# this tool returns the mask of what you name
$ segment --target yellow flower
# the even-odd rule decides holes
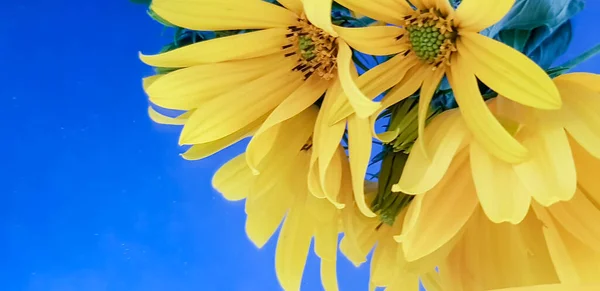
[[[328,90],[337,85],[365,101],[359,108],[368,108],[369,114],[378,108],[361,92],[353,81],[352,74],[355,70],[352,60],[352,51],[346,43],[338,37],[331,23],[331,1],[301,0],[279,1],[284,7],[263,1],[230,0],[226,1],[214,0],[154,0],[150,8],[165,20],[178,26],[194,30],[257,30],[230,36],[204,41],[156,55],[140,55],[141,59],[147,64],[155,67],[180,68],[167,74],[154,76],[145,80],[145,90],[151,102],[163,108],[190,111],[180,137],[180,144],[216,147],[230,144],[253,133],[259,135],[274,126],[292,117],[312,105]],[[248,160],[250,167],[257,170],[250,154]]]
[[[577,173],[571,148],[573,143],[578,143],[593,155],[600,158],[600,120],[597,114],[600,106],[600,75],[576,73],[561,76],[553,80],[561,93],[564,105],[560,110],[537,110],[511,101],[501,96],[490,101],[489,106],[512,135],[530,150],[531,154],[530,159],[518,164],[510,164],[495,157],[486,151],[484,146],[468,131],[464,114],[458,110],[447,111],[436,117],[426,129],[427,135],[419,138],[425,147],[413,147],[400,181],[394,186],[393,191],[401,191],[405,193],[431,195],[427,192],[444,191],[446,196],[460,196],[466,193],[459,187],[466,187],[464,180],[473,180],[477,196],[472,198],[478,200],[487,215],[492,221],[518,223],[525,217],[530,205],[531,197],[544,206],[549,206],[559,201],[566,201],[572,198],[577,188]]]
[[[480,31],[502,19],[514,4],[515,0],[498,0],[494,1],[464,0],[455,11],[446,0],[427,0],[409,1],[416,6],[416,10],[405,0],[340,0],[339,3],[357,12],[394,25],[359,28],[335,28],[339,35],[355,48],[368,54],[379,55],[399,54],[358,78],[357,85],[371,98],[383,91],[372,94],[373,82],[386,83],[391,78],[401,79],[381,101],[381,107],[375,117],[384,109],[402,100],[421,88],[419,104],[419,135],[423,135],[425,121],[432,96],[444,76],[448,77],[467,127],[482,147],[500,159],[510,162],[519,162],[528,158],[528,151],[498,122],[485,104],[477,85],[477,78],[499,94],[524,105],[542,109],[557,109],[562,105],[557,89],[545,72],[526,56],[506,45],[480,34]],[[332,122],[342,119],[352,113],[352,107],[340,102],[335,107]]]
[[[425,224],[415,224],[413,219],[419,215],[434,215],[426,206],[424,201],[416,201],[408,208],[400,212],[393,226],[385,225],[377,218],[366,218],[356,209],[346,208],[342,211],[344,235],[340,247],[342,253],[356,265],[362,264],[372,249],[370,285],[372,289],[376,287],[387,287],[386,290],[419,290],[419,278],[428,291],[459,291],[463,290],[480,291],[498,288],[558,283],[559,279],[546,243],[541,222],[537,220],[532,210],[522,223],[518,225],[492,223],[480,210],[476,210],[462,229],[449,241],[432,252],[415,260],[412,252],[405,253],[404,243],[412,244],[414,236],[411,232],[435,233],[438,229],[429,230]],[[448,216],[437,215],[438,220],[448,219]],[[428,243],[421,239],[418,243]]]
[[[310,107],[297,115],[266,132],[260,139],[270,139],[271,143],[257,151],[261,173],[256,176],[247,164],[247,154],[243,154],[230,161],[218,170],[213,179],[213,186],[228,199],[233,201],[246,199],[246,231],[249,238],[260,248],[268,241],[283,220],[283,225],[279,234],[276,252],[276,272],[281,285],[286,290],[299,290],[308,252],[313,237],[315,242],[315,252],[321,259],[321,277],[324,290],[338,290],[336,270],[338,234],[341,230],[340,223],[340,210],[325,199],[318,199],[309,192],[307,181],[308,170],[312,151],[311,133],[317,116],[317,108]],[[340,192],[340,199],[352,196],[348,183],[343,183]],[[350,179],[347,162],[342,170],[340,179]],[[346,156],[340,146],[335,154],[341,158]],[[279,137],[286,137],[284,143]],[[271,140],[272,134],[278,136]],[[289,134],[281,135],[284,131]]]
[[[519,225],[491,222],[479,206],[468,214],[462,224],[445,223],[451,217],[461,213],[461,204],[471,204],[470,201],[459,201],[452,206],[456,211],[439,212],[434,203],[451,202],[452,196],[441,202],[440,197],[418,198],[399,214],[393,226],[381,223],[379,219],[364,217],[358,210],[347,207],[342,212],[344,236],[340,245],[341,252],[357,266],[366,261],[366,256],[374,249],[371,261],[371,287],[387,287],[387,290],[418,290],[418,278],[429,291],[445,290],[450,291],[476,291],[562,283],[566,286],[576,286],[588,284],[599,284],[600,261],[597,241],[591,238],[597,234],[597,217],[583,216],[568,210],[587,209],[582,203],[562,202],[545,210],[536,204]],[[448,240],[436,247],[434,251],[428,251],[438,235],[447,227],[458,229]],[[580,225],[575,236],[566,229],[567,225]],[[586,230],[592,230],[583,241],[577,238],[586,234]],[[433,270],[437,265],[438,271]]]
[[[476,271],[479,275],[502,278],[514,274],[536,274],[512,270],[505,276],[499,276],[497,271],[488,272],[474,259],[464,266],[457,264],[461,257],[477,252],[484,262],[499,254],[498,260],[527,256],[521,253],[510,255],[509,251],[518,252],[524,249],[515,247],[506,250],[506,255],[488,251],[485,245],[500,244],[522,241],[532,248],[546,245],[557,276],[563,283],[599,283],[600,279],[596,276],[600,271],[600,226],[596,222],[600,220],[600,190],[596,175],[600,170],[600,120],[597,114],[600,108],[600,75],[575,73],[561,76],[554,79],[565,104],[560,110],[548,111],[532,109],[499,97],[489,102],[490,107],[512,134],[532,152],[531,159],[519,164],[509,164],[491,155],[471,136],[459,110],[450,110],[436,117],[426,129],[425,148],[432,154],[428,160],[422,149],[413,148],[401,178],[395,189],[417,195],[409,207],[402,233],[398,238],[408,261],[417,260],[451,244],[457,257],[450,253],[446,266],[451,278],[460,279],[457,275]],[[498,233],[486,235],[480,227],[486,223],[489,229],[497,228]],[[514,237],[515,232],[532,236],[525,238]],[[482,240],[489,240],[477,251],[475,245],[480,244]],[[444,273],[444,267],[440,265],[440,272]],[[540,265],[552,265],[548,262]],[[461,278],[466,282],[470,278]],[[491,286],[485,288],[503,288]]]
[[[519,224],[497,223],[490,220],[483,204],[478,203],[476,186],[470,176],[469,162],[452,163],[453,174],[430,191],[415,198],[409,207],[401,233],[396,239],[401,245],[407,260],[412,262],[445,249],[453,250],[439,267],[443,286],[464,286],[456,290],[483,290],[516,286],[557,283],[600,283],[600,279],[597,275],[600,271],[600,226],[596,223],[600,217],[600,189],[597,185],[594,173],[600,172],[600,161],[572,142],[577,169],[587,173],[578,177],[578,189],[571,200],[554,204],[545,208],[534,201]],[[500,194],[508,196],[514,195],[506,191]]]

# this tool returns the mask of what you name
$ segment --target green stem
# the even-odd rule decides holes
[[[599,44],[579,55],[578,57],[574,58],[567,62],[559,66],[550,69],[546,72],[552,77],[556,77],[572,69],[576,66],[586,61],[591,58],[600,53],[600,44]]]

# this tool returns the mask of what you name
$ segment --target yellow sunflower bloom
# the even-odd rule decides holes
[[[229,200],[246,200],[246,232],[251,241],[260,248],[269,240],[283,220],[283,225],[279,234],[275,258],[276,273],[282,287],[286,290],[299,290],[309,248],[313,237],[315,242],[315,252],[321,259],[321,277],[324,290],[338,290],[336,268],[338,240],[338,234],[341,230],[340,225],[340,210],[325,199],[317,199],[308,189],[307,177],[312,151],[312,127],[315,123],[318,109],[311,107],[266,132],[260,139],[271,140],[270,145],[258,151],[261,173],[256,175],[247,164],[247,154],[243,154],[231,160],[217,171],[213,179],[213,186]],[[347,183],[343,183],[339,194],[341,199],[352,195]],[[346,164],[341,173],[343,179],[349,179],[349,171]],[[336,153],[339,158],[346,157],[341,146]]]
[[[514,0],[483,1],[475,0],[464,0],[455,11],[446,0],[426,0],[410,1],[414,6],[403,0],[340,0],[339,3],[357,12],[393,25],[361,28],[335,28],[341,38],[357,49],[371,55],[397,55],[358,78],[357,84],[366,95],[373,98],[384,91],[372,93],[372,83],[387,82],[390,75],[401,79],[382,100],[379,112],[407,97],[421,88],[419,104],[419,134],[423,136],[425,120],[432,96],[444,76],[448,77],[467,127],[481,146],[498,158],[510,162],[519,162],[528,158],[528,151],[496,119],[485,104],[478,87],[477,78],[499,94],[524,105],[542,109],[560,109],[561,103],[558,91],[546,73],[531,60],[511,47],[479,34],[480,31],[502,19],[514,4]],[[343,102],[338,102],[331,123],[340,120],[352,113],[352,107]]]
[[[232,0],[228,1],[206,0],[154,0],[151,6],[152,11],[172,24],[193,30],[257,30],[197,43],[156,55],[139,55],[146,64],[156,67],[180,69],[163,75],[154,76],[145,80],[145,90],[151,102],[163,108],[188,111],[193,110],[186,120],[180,138],[180,144],[191,145],[205,144],[228,145],[252,133],[258,136],[276,125],[294,116],[316,102],[325,92],[336,84],[345,91],[353,92],[355,109],[367,117],[379,107],[362,94],[354,82],[352,74],[354,68],[351,48],[338,36],[331,23],[331,1],[299,0],[279,1],[284,7],[263,1]],[[253,170],[258,171],[252,155],[248,155],[248,163]]]
[[[409,207],[404,223],[401,235],[396,238],[401,244],[408,262],[418,260],[442,249],[453,248],[445,264],[439,265],[440,272],[449,274],[442,284],[471,286],[480,286],[469,274],[477,274],[476,278],[484,279],[503,278],[511,280],[509,274],[525,280],[517,284],[548,284],[556,277],[560,282],[573,283],[600,283],[600,279],[597,275],[600,271],[600,226],[596,223],[600,217],[600,188],[593,173],[600,171],[600,160],[592,156],[572,141],[573,153],[578,171],[588,173],[578,176],[576,193],[570,201],[558,202],[546,208],[534,201],[531,208],[527,208],[526,214],[519,224],[497,223],[490,220],[484,204],[478,201],[477,186],[471,177],[471,166],[465,159],[454,161],[450,167],[453,174],[425,194],[416,196]],[[539,274],[542,281],[536,282],[525,278],[522,274],[529,274],[537,277],[536,272],[553,265],[555,275],[548,271],[547,275]],[[533,255],[543,260],[534,266],[523,264]],[[506,196],[516,195],[507,190],[501,193]],[[496,269],[508,265],[512,266],[501,272]],[[458,290],[480,290],[474,287],[466,287]],[[490,245],[502,250],[490,251]],[[503,286],[486,286],[486,288],[503,288]],[[443,283],[449,280],[454,283]],[[507,283],[505,287],[513,286]]]
[[[346,208],[342,211],[344,236],[339,246],[343,254],[356,265],[362,264],[372,249],[370,285],[372,289],[376,287],[386,287],[386,291],[399,290],[419,290],[419,278],[427,291],[457,291],[461,290],[478,291],[500,288],[559,283],[561,278],[553,263],[552,253],[546,243],[542,224],[531,210],[525,221],[518,225],[492,223],[479,208],[470,217],[463,228],[446,243],[428,254],[416,259],[411,252],[405,253],[404,243],[412,243],[413,236],[410,232],[429,232],[426,225],[415,225],[414,220],[422,210],[424,215],[433,215],[426,208],[425,201],[418,201],[399,213],[393,226],[382,223],[379,218],[367,218],[356,209]],[[449,219],[442,214],[437,216],[439,220]],[[423,240],[414,243],[427,243]],[[555,266],[561,269],[566,266]]]
[[[600,120],[597,115],[600,105],[600,75],[580,73],[559,76],[554,81],[561,93],[564,105],[561,109],[551,111],[534,109],[517,103],[500,96],[488,102],[491,109],[513,136],[530,150],[531,154],[530,159],[518,164],[511,164],[497,158],[486,151],[484,146],[469,131],[464,114],[458,110],[447,111],[436,117],[426,129],[427,135],[419,138],[425,147],[413,147],[402,176],[392,190],[417,195],[441,189],[447,195],[463,195],[464,191],[454,187],[461,187],[462,180],[473,180],[477,195],[477,199],[490,219],[495,222],[505,222],[518,223],[526,216],[532,198],[543,206],[549,206],[557,202],[570,200],[576,192],[578,172],[573,157],[571,141],[578,143],[594,156],[600,158]]]
[[[560,110],[546,111],[529,108],[499,97],[489,102],[491,111],[497,114],[509,131],[532,152],[531,159],[519,164],[509,164],[487,153],[470,134],[459,110],[447,111],[436,117],[426,129],[425,146],[432,155],[429,160],[418,147],[412,150],[401,178],[395,189],[417,195],[409,208],[402,235],[398,237],[408,261],[417,260],[460,238],[460,242],[454,248],[459,257],[472,253],[481,239],[490,239],[489,244],[514,239],[510,231],[494,235],[482,236],[483,231],[475,226],[473,220],[479,225],[490,219],[488,224],[499,223],[498,228],[513,229],[525,227],[524,233],[533,234],[536,230],[541,238],[519,239],[534,246],[545,244],[560,282],[573,283],[599,283],[600,279],[596,276],[600,271],[600,226],[596,223],[600,218],[600,191],[595,174],[600,171],[599,141],[600,137],[600,124],[597,113],[600,108],[600,75],[575,73],[557,77],[555,82],[562,95],[564,106]],[[481,266],[459,266],[449,258],[446,267],[456,281],[459,274],[484,270]],[[538,227],[529,226],[529,220],[534,220]],[[458,250],[461,243],[465,244],[463,254]],[[489,276],[503,277],[491,271]],[[512,270],[511,274],[527,273]],[[472,237],[467,237],[468,232],[473,232]],[[489,253],[490,257],[501,254]],[[500,222],[510,222],[516,226]]]

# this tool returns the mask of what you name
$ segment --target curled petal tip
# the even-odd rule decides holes
[[[404,242],[406,235],[404,234],[399,234],[401,235],[397,235],[393,236],[394,240],[399,243],[400,243]]]

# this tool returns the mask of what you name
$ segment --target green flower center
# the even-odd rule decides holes
[[[304,60],[309,61],[315,58],[316,56],[314,43],[313,43],[311,38],[307,36],[300,36],[298,41],[299,43],[299,47],[301,56]]]
[[[298,19],[297,25],[288,27],[289,33],[285,35],[289,39],[290,43],[281,47],[286,52],[285,57],[298,56],[298,65],[292,70],[300,72],[304,75],[304,79],[307,79],[314,74],[325,80],[330,80],[336,76],[337,64],[336,60],[338,49],[337,38],[330,35],[321,29],[313,25],[303,16]]]
[[[432,64],[440,55],[443,48],[442,47],[446,40],[452,41],[453,42],[456,37],[456,33],[449,32],[441,33],[440,29],[435,27],[434,23],[429,23],[420,27],[416,25],[409,26],[407,28],[409,40],[415,53],[421,60]]]
[[[452,19],[447,19],[439,10],[431,9],[428,11],[414,11],[413,14],[405,16],[404,21],[404,26],[406,30],[406,34],[402,35],[407,37],[410,48],[421,61],[425,63],[432,64],[436,67],[449,64],[451,54],[456,50],[455,44],[458,35]]]

